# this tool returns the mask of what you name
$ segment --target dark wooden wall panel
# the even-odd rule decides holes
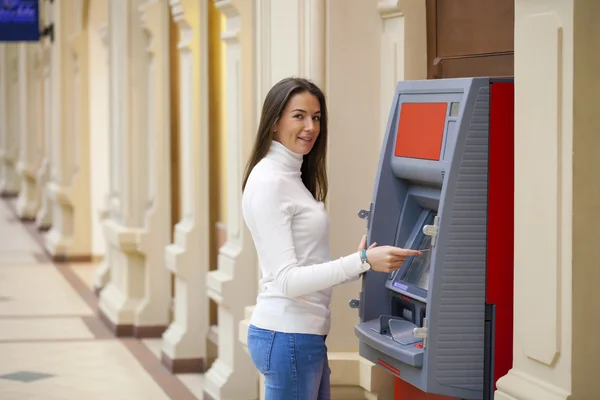
[[[492,76],[497,77],[514,76],[514,0],[427,0],[428,78],[447,78],[481,76]]]

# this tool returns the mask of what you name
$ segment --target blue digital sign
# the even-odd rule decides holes
[[[39,0],[0,0],[0,42],[37,41],[40,39],[39,13]]]

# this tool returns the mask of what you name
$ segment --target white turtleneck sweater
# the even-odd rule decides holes
[[[288,333],[328,334],[330,327],[330,304],[332,287],[358,278],[367,268],[363,265],[358,252],[342,258],[331,261],[329,245],[329,219],[323,203],[316,201],[301,181],[302,156],[292,152],[279,142],[273,141],[267,156],[256,165],[249,176],[242,198],[243,216],[253,238],[257,250],[261,272],[261,278],[257,302],[250,323],[259,328]]]

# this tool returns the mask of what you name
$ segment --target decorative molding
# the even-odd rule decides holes
[[[526,105],[526,119],[521,107],[516,107],[515,120],[523,134],[515,136],[515,162],[518,163],[524,157],[520,154],[529,150],[533,144],[546,156],[539,157],[535,163],[517,174],[515,184],[515,196],[521,201],[515,202],[515,263],[515,282],[536,282],[537,291],[545,296],[532,296],[517,285],[515,292],[515,303],[528,304],[537,311],[518,321],[523,350],[528,357],[551,367],[557,362],[561,352],[561,287],[562,253],[564,245],[562,238],[564,191],[562,185],[564,170],[562,159],[563,148],[562,115],[562,24],[556,12],[528,16],[516,23],[526,27],[528,38],[518,43],[516,50],[524,54],[535,54],[529,61],[526,72],[527,91],[519,91],[517,97],[519,104]],[[526,229],[535,226],[538,233],[534,241],[526,239]],[[542,203],[538,202],[541,195],[546,200]],[[537,73],[540,67],[544,70],[544,74]],[[544,93],[543,99],[540,103],[540,93]],[[530,209],[537,210],[534,216]],[[521,241],[528,240],[526,245]],[[547,117],[554,114],[554,118]]]
[[[401,0],[379,0],[377,4],[377,8],[380,15],[382,19],[394,18],[402,16]]]
[[[169,4],[171,8],[171,11],[174,21],[178,24],[180,37],[179,35],[178,49],[182,52],[184,51],[187,52],[191,51],[191,46],[194,35],[194,32],[189,23],[181,0],[170,0]],[[200,0],[202,5],[207,0]],[[205,7],[201,9],[204,10]]]

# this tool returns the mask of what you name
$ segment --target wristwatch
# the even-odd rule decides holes
[[[371,266],[368,261],[365,248],[360,252],[360,256],[362,263],[361,268],[363,272],[362,273],[366,272],[366,271],[371,269]]]

